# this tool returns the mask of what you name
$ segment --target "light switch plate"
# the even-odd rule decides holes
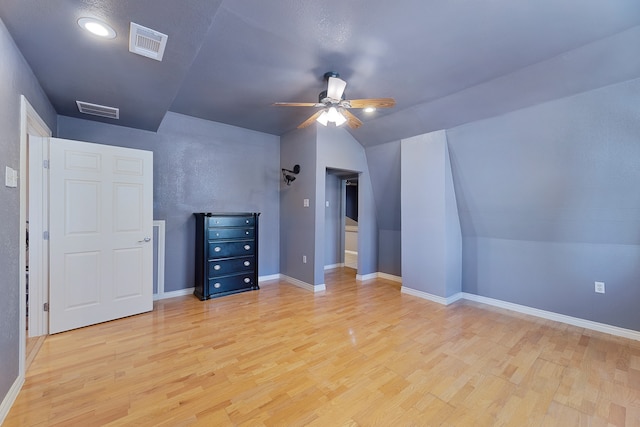
[[[13,188],[17,187],[17,183],[18,177],[17,171],[7,166],[6,165],[5,172],[5,186]]]
[[[303,207],[309,207],[309,199],[303,199]]]

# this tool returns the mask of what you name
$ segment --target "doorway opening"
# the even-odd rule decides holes
[[[344,266],[350,268],[357,270],[358,260],[358,176],[344,179],[345,194],[344,201],[345,206],[344,221],[344,240],[345,244],[344,251]]]
[[[327,168],[325,180],[325,235],[324,244],[325,256],[324,269],[328,270],[340,267],[346,267],[357,271],[358,267],[358,184],[359,172]]]

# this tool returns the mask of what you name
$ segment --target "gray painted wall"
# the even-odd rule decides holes
[[[374,196],[378,226],[378,271],[397,276],[401,276],[401,203],[400,197],[401,179],[401,150],[400,141],[392,142],[366,148],[366,154]]]
[[[359,221],[358,274],[365,275],[376,271],[377,257],[377,226],[375,218],[375,208],[364,148],[344,129],[333,127],[313,126],[304,129],[293,131],[281,137],[281,167],[291,169],[294,164],[300,164],[301,171],[297,179],[291,186],[281,185],[281,273],[293,278],[315,286],[324,284],[325,248],[325,211],[327,170],[349,171],[359,173]],[[303,201],[307,197],[311,203],[308,208],[303,207]],[[307,264],[302,262],[302,255],[307,255]]]
[[[640,331],[640,311],[637,306],[640,299],[640,249],[639,245],[589,244],[569,242],[550,242],[479,237],[464,238],[464,266],[463,275],[464,291],[579,318]],[[606,293],[597,295],[594,291],[594,281],[605,281]]]
[[[3,400],[19,374],[19,284],[20,277],[19,264],[20,188],[7,188],[3,179],[0,185],[0,296],[0,371],[0,403]],[[56,133],[56,114],[28,65],[14,43],[2,21],[0,21],[0,96],[0,168],[3,178],[6,165],[19,171],[20,163],[20,95],[24,95],[53,132]]]
[[[317,126],[316,198],[316,229],[315,254],[321,257],[314,268],[315,283],[324,283],[324,268],[321,259],[324,254],[325,237],[324,232],[325,223],[324,219],[325,179],[327,169],[336,169],[347,171],[359,172],[358,203],[358,275],[365,275],[377,272],[377,235],[376,209],[373,196],[373,190],[364,148],[344,129],[333,126]]]
[[[315,254],[316,186],[315,178],[316,174],[316,129],[314,125],[304,129],[292,131],[281,137],[280,166],[291,170],[296,163],[302,168],[296,179],[289,187],[281,181],[280,186],[280,273],[293,278],[312,285],[325,283],[323,281],[314,283]],[[304,198],[309,199],[309,207],[303,207]],[[304,254],[307,258],[307,263],[301,262]],[[319,262],[322,269],[324,264],[321,256]],[[319,254],[324,254],[324,250]]]
[[[403,286],[441,297],[448,297],[461,291],[462,261],[462,238],[455,197],[447,145],[446,131],[439,131],[406,139],[401,141],[401,153],[402,183],[401,196],[402,218],[402,260]]]
[[[195,224],[192,212],[261,212],[259,242],[259,276],[279,273],[279,185],[281,176],[279,166],[279,137],[169,112],[156,133],[61,116],[58,121],[59,136],[65,138],[154,151],[154,219],[166,219],[165,292],[192,287],[194,278],[194,246]]]
[[[627,82],[517,111],[498,117],[447,130],[457,199],[464,238],[463,291],[640,331],[640,311],[636,308],[640,297],[640,190],[640,122],[637,108],[640,97],[640,79]],[[607,294],[594,294],[594,281],[605,281]]]

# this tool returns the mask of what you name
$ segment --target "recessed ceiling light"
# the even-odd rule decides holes
[[[79,26],[95,35],[103,38],[112,39],[116,37],[116,33],[114,29],[110,26],[104,22],[94,18],[89,18],[85,17],[81,18],[77,21]]]
[[[377,110],[376,109],[375,107],[367,107],[362,110],[366,113],[371,113]]]

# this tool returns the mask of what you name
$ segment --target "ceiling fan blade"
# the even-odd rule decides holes
[[[274,106],[298,107],[310,107],[325,106],[322,104],[314,103],[294,102],[278,102],[271,104]]]
[[[347,84],[346,81],[336,77],[329,77],[328,82],[327,97],[333,99],[338,100],[342,99],[343,94]]]
[[[369,107],[382,108],[389,108],[394,107],[396,103],[393,98],[375,98],[373,99],[362,99],[348,100],[347,102],[350,104],[351,108],[365,108]]]
[[[312,124],[322,113],[325,110],[319,110],[302,123],[296,128],[300,129],[305,128]]]
[[[346,117],[348,126],[354,129],[356,129],[360,127],[363,123],[357,117],[347,110],[342,108],[341,113]]]

